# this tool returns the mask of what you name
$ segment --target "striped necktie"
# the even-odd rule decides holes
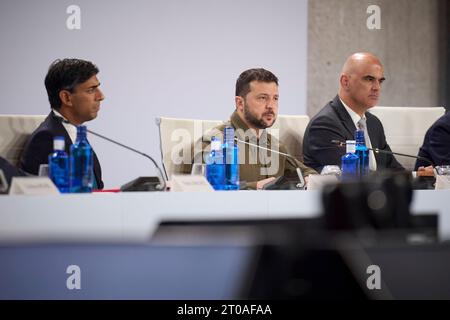
[[[365,118],[361,118],[358,122],[357,124],[358,128],[359,129],[364,131],[364,136],[366,147],[371,148],[373,148],[372,147],[370,139],[368,132]],[[369,169],[372,171],[376,171],[377,167],[376,160],[374,154],[372,150],[369,150]]]

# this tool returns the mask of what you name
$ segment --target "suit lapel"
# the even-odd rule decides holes
[[[380,148],[381,146],[381,142],[378,138],[380,137],[378,128],[374,118],[373,119],[373,115],[368,112],[366,112],[367,124],[367,128],[372,146],[374,148]]]
[[[94,161],[94,173],[97,183],[98,188],[101,189],[103,188],[103,183],[101,179],[101,169],[99,161],[96,155],[95,151],[93,151]]]
[[[350,140],[354,139],[354,133],[356,129],[356,128],[350,116],[345,108],[341,102],[339,98],[339,96],[336,96],[332,102],[331,106],[336,113],[346,131],[346,137],[349,141]]]
[[[64,127],[62,123],[62,119],[61,118],[56,116],[52,111],[49,116],[53,126],[58,135],[64,136],[65,142],[65,150],[68,155],[70,155],[70,148],[73,143],[67,131]],[[94,175],[97,183],[97,185],[101,190],[103,187],[103,183],[101,179],[101,167],[95,151],[92,148],[93,152],[94,171]]]
[[[55,132],[59,135],[64,137],[65,143],[65,150],[68,155],[70,155],[70,146],[72,145],[72,141],[67,131],[64,127],[62,123],[62,119],[54,114],[52,111],[49,116],[50,118],[51,123],[51,127],[53,127]]]

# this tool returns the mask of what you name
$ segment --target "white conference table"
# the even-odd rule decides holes
[[[228,192],[146,192],[74,194],[39,196],[7,195],[0,196],[0,242],[30,241],[34,242],[45,241],[82,241],[143,242],[148,241],[161,220],[204,220],[294,218],[318,216],[322,211],[319,191],[232,191]],[[439,213],[439,235],[441,240],[450,240],[450,190],[419,190],[414,192],[412,207],[413,214],[424,213]]]

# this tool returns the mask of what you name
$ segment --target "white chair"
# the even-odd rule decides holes
[[[14,165],[18,165],[22,153],[26,142],[33,131],[45,120],[46,116],[44,115],[0,115],[0,156],[4,158]]]
[[[309,122],[310,118],[306,115],[279,115],[276,121],[269,131],[273,131],[273,129],[279,129],[279,141],[285,145],[289,154],[295,156],[298,160],[303,161],[303,153],[302,149],[303,139],[304,133]]]
[[[424,139],[425,134],[429,127],[441,116],[445,113],[444,107],[372,107],[369,111],[378,117],[382,123],[385,131],[386,139],[393,152],[397,152],[417,156]],[[413,171],[416,159],[402,156],[396,156],[396,159],[408,170]]]
[[[204,120],[186,119],[160,117],[155,120],[159,127],[161,155],[163,165],[168,179],[174,173],[179,172],[181,162],[189,163],[193,156],[191,153],[191,145],[202,137],[209,130],[222,123],[222,121],[216,120]],[[302,158],[302,144],[304,132],[309,121],[309,117],[304,115],[297,116],[287,115],[279,115],[277,120],[270,130],[282,143],[286,145],[289,153],[301,160]]]
[[[222,121],[188,119],[176,118],[160,117],[155,119],[159,129],[160,143],[161,157],[167,180],[171,178],[172,174],[179,172],[181,163],[190,163],[193,156],[191,150],[191,145],[203,136],[203,134],[220,123]]]

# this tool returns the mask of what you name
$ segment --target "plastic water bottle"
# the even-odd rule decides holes
[[[93,151],[87,140],[86,131],[86,126],[77,126],[77,138],[75,144],[72,145],[70,149],[70,191],[76,193],[83,193],[92,192],[94,175],[93,172]]]
[[[238,151],[238,147],[234,140],[234,128],[230,126],[226,126],[224,130],[224,137],[223,152],[225,167],[225,190],[239,190],[239,174]]]
[[[206,177],[208,181],[212,186],[216,190],[225,190],[225,167],[222,149],[222,144],[220,140],[216,137],[212,137],[211,142],[211,150],[206,160]]]
[[[352,179],[356,179],[359,175],[359,157],[355,154],[356,148],[356,142],[353,140],[346,140],[346,154],[341,157],[341,164],[342,178],[345,180]]]
[[[365,139],[364,132],[363,130],[356,130],[355,133],[356,146],[356,150],[355,154],[359,157],[359,174],[361,177],[367,175],[369,172],[369,151],[365,143]]]
[[[69,158],[65,150],[65,142],[64,137],[60,136],[56,136],[54,139],[54,152],[48,156],[49,170],[49,176],[61,193],[69,193]]]

